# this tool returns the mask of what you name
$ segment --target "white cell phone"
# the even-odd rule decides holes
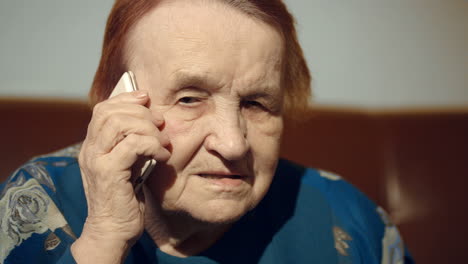
[[[138,90],[138,88],[134,74],[130,71],[124,73],[118,82],[111,94],[109,98],[113,97],[123,92],[130,92]],[[144,183],[148,177],[155,166],[157,162],[153,159],[149,159],[145,161],[145,162],[140,171],[138,171],[138,175],[134,179],[133,185],[136,193],[140,191]]]

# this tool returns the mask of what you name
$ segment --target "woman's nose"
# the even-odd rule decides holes
[[[242,159],[248,151],[250,147],[247,137],[247,131],[245,121],[239,112],[237,115],[232,115],[228,118],[211,119],[212,124],[210,124],[210,132],[205,141],[205,147],[208,151],[215,152],[224,158],[224,159],[232,161]]]

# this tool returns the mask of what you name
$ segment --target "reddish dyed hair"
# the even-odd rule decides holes
[[[282,84],[285,91],[284,110],[287,115],[303,110],[308,107],[311,90],[311,77],[301,48],[297,36],[294,19],[281,0],[217,0],[241,11],[272,26],[283,36],[284,44]],[[95,75],[89,95],[91,106],[108,98],[122,74],[128,70],[125,64],[123,53],[128,33],[143,16],[156,7],[162,0],[116,0],[107,21],[102,49],[102,53],[98,68]]]

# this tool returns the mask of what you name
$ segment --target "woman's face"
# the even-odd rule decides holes
[[[148,91],[150,96],[150,109],[163,115],[166,122],[162,130],[171,140],[172,155],[168,162],[157,164],[148,184],[165,211],[184,212],[199,220],[216,223],[227,223],[235,220],[257,205],[269,188],[276,168],[283,123],[281,112],[283,95],[281,80],[283,45],[281,36],[270,26],[221,3],[215,2],[173,1],[168,3],[164,2],[140,20],[129,36],[126,52],[129,69],[135,73],[140,89]]]

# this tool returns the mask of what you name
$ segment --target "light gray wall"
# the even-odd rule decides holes
[[[369,106],[460,105],[468,104],[468,0],[360,0],[344,1],[322,0],[285,0],[292,12],[297,16],[300,38],[314,78],[313,84],[315,101],[323,103]],[[97,65],[106,17],[112,4],[113,0],[44,0],[40,1],[4,0],[0,2],[0,81],[0,96],[21,96],[85,98]]]
[[[455,105],[468,104],[468,0],[351,0],[345,1],[323,0],[286,0],[292,11],[298,18],[300,38],[306,54],[314,79],[313,83],[317,102],[373,106]]]
[[[106,17],[114,0],[0,0],[0,96],[10,95],[19,96],[86,98],[99,58]]]

